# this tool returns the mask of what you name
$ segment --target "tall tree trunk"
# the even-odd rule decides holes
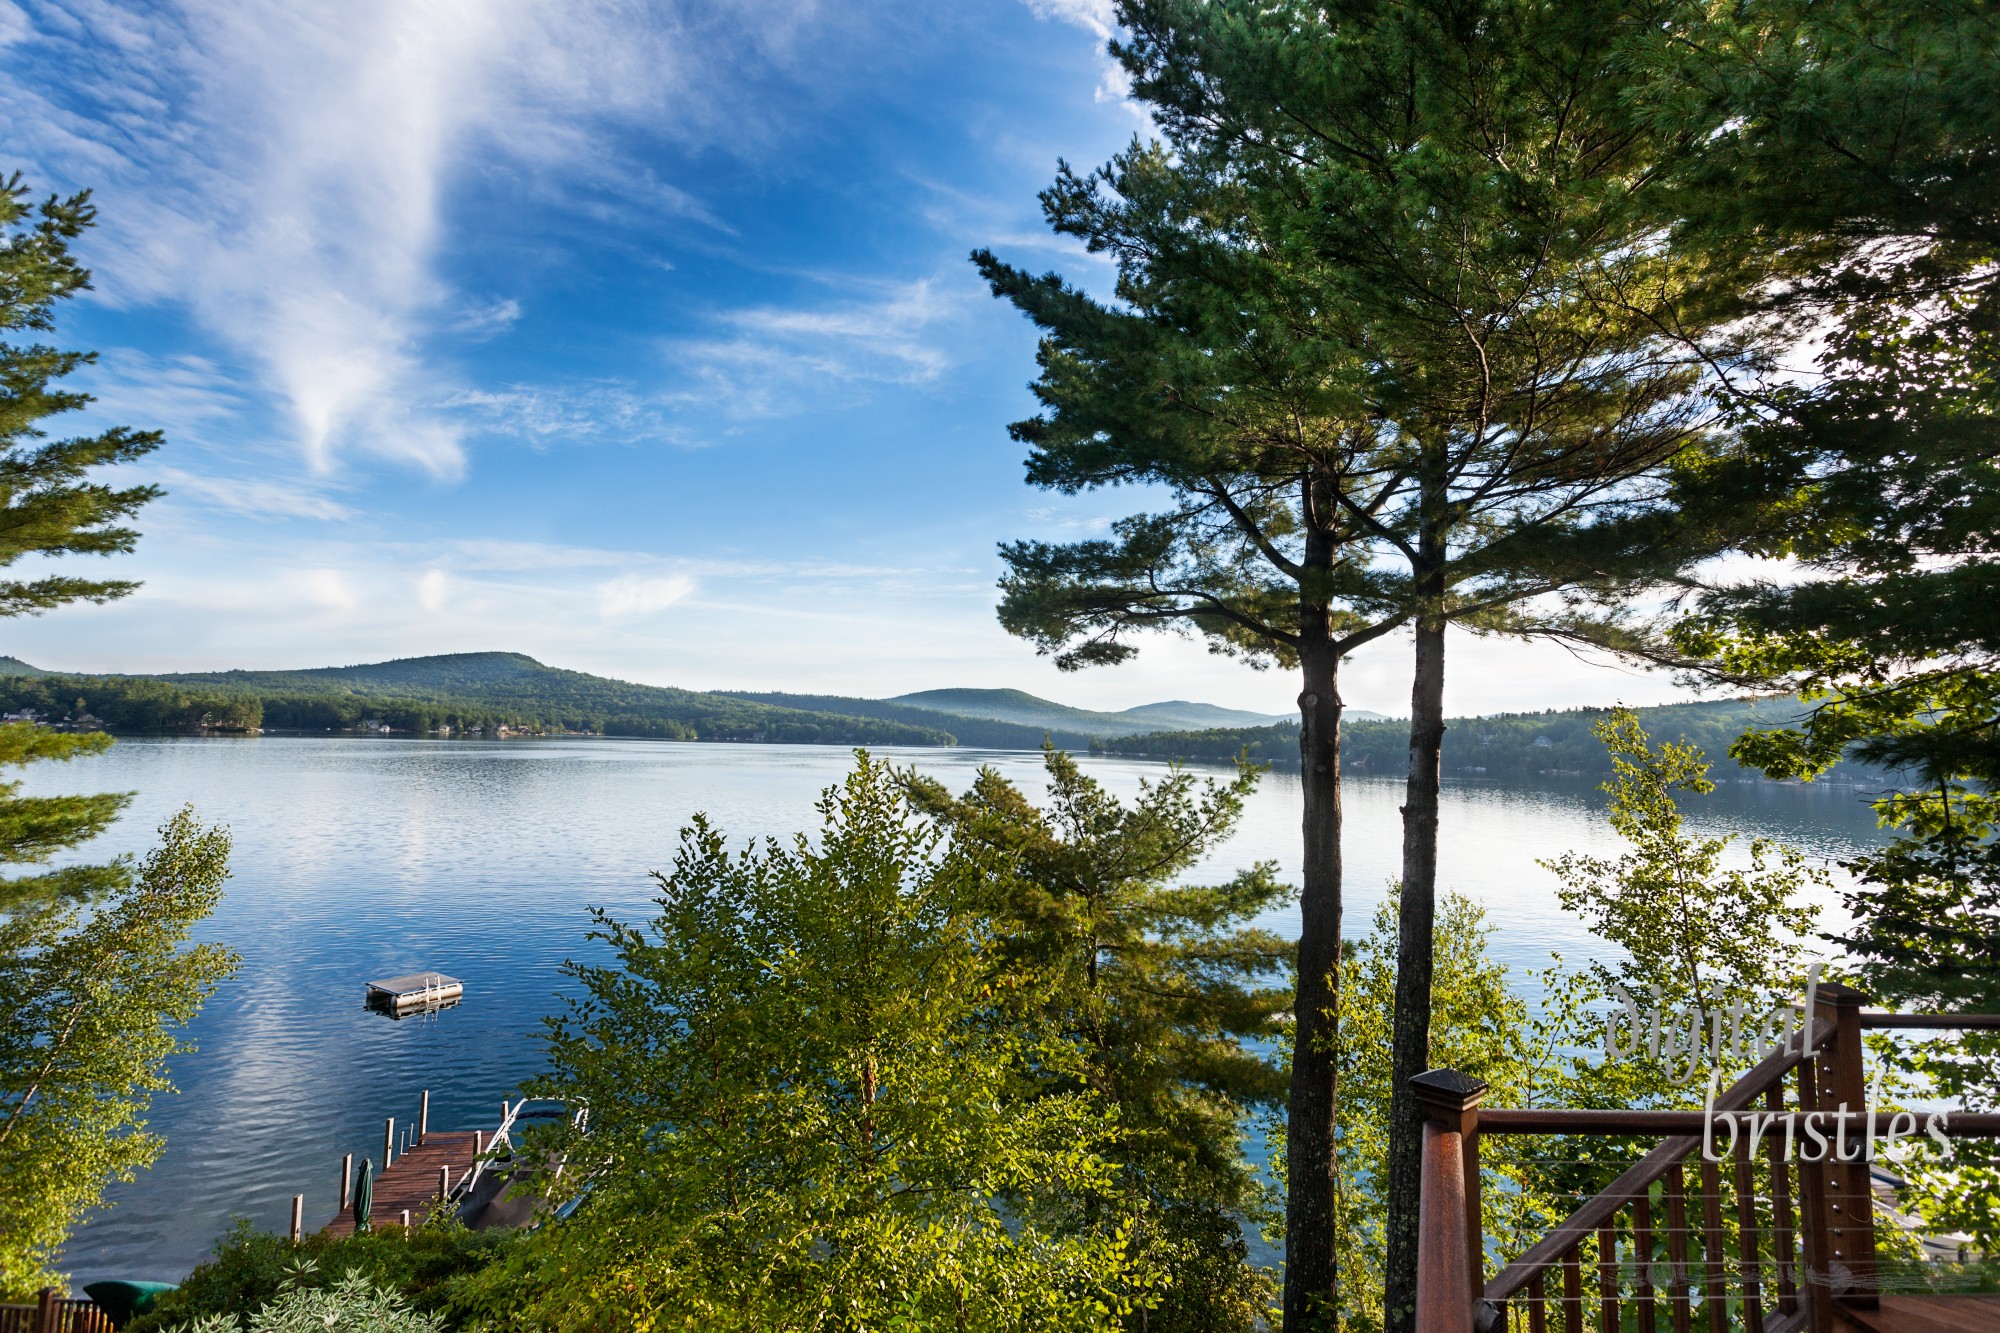
[[[1334,1328],[1338,1287],[1336,1247],[1339,1202],[1335,1170],[1336,1080],[1335,1050],[1342,892],[1339,732],[1342,705],[1337,688],[1339,653],[1332,642],[1324,608],[1302,615],[1301,765],[1303,796],[1303,875],[1292,1078],[1288,1102],[1287,1157],[1286,1261],[1283,1305],[1285,1333]]]
[[[1409,1081],[1428,1068],[1432,993],[1443,713],[1445,621],[1441,588],[1427,593],[1416,626],[1408,775],[1403,813],[1404,839],[1394,1009],[1389,1155],[1386,1170],[1387,1224],[1385,1274],[1385,1327],[1388,1333],[1414,1333],[1421,1166],[1422,1118]]]

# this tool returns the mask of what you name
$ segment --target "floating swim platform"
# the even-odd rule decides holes
[[[462,999],[464,988],[459,980],[438,972],[420,972],[367,983],[367,1002],[371,1005],[386,1008],[394,1012],[417,1007],[443,1007]]]

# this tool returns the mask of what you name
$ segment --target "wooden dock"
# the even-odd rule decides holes
[[[412,1226],[421,1222],[441,1198],[441,1172],[449,1169],[451,1186],[455,1190],[478,1158],[482,1135],[474,1131],[439,1131],[425,1134],[417,1145],[398,1157],[372,1181],[371,1229],[400,1225],[403,1211],[408,1209]],[[349,1236],[355,1231],[352,1207],[341,1211],[322,1231],[333,1237]]]

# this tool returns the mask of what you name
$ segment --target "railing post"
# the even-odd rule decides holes
[[[416,1145],[421,1146],[427,1137],[428,1125],[428,1117],[430,1106],[430,1089],[424,1089],[421,1096],[419,1117],[416,1132]]]
[[[60,1297],[56,1287],[45,1287],[39,1289],[34,1328],[36,1333],[58,1333],[60,1314],[58,1304]]]
[[[1452,1070],[1431,1070],[1410,1081],[1424,1115],[1420,1201],[1416,1323],[1417,1333],[1472,1333],[1475,1327],[1474,1308],[1483,1287],[1483,1228],[1480,1213],[1477,1148],[1478,1108],[1488,1085]]]
[[[385,1172],[393,1162],[396,1144],[395,1122],[393,1117],[385,1117],[385,1124],[383,1154]]]
[[[1879,1289],[1874,1234],[1874,1206],[1869,1157],[1867,1088],[1861,1030],[1861,1007],[1868,998],[1855,989],[1835,983],[1821,983],[1817,992],[1822,1010],[1830,1009],[1836,1035],[1825,1053],[1825,1070],[1819,1085],[1821,1107],[1839,1115],[1846,1149],[1843,1155],[1830,1150],[1823,1178],[1826,1189],[1826,1222],[1830,1249],[1828,1278],[1837,1280],[1833,1290],[1852,1308],[1877,1308]]]

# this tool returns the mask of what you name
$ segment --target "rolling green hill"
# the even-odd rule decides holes
[[[1038,749],[1045,739],[1062,748],[1081,751],[1090,749],[1093,737],[1082,731],[1037,726],[968,715],[955,715],[889,700],[874,700],[850,697],[769,692],[722,691],[727,696],[790,708],[881,718],[949,730],[963,746],[1000,749]]]
[[[11,675],[0,677],[0,709],[27,709],[57,719],[89,711],[114,730],[153,731],[284,729],[319,731],[384,728],[408,732],[574,732],[684,740],[738,740],[855,745],[951,745],[957,738],[948,730],[887,719],[779,707],[710,693],[635,684],[546,666],[521,654],[475,652],[333,668],[127,676]]]

